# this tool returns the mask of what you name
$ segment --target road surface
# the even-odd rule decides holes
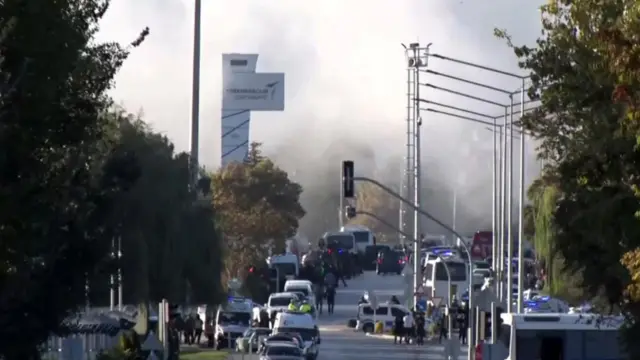
[[[372,272],[365,272],[365,274],[355,279],[348,281],[348,288],[338,288],[335,311],[333,315],[322,314],[318,322],[321,332],[320,354],[318,360],[333,360],[338,359],[351,360],[384,360],[443,359],[444,348],[437,344],[428,344],[424,346],[408,345],[394,345],[392,339],[372,336],[368,336],[361,332],[356,332],[346,327],[347,321],[355,316],[358,301],[365,290],[373,290],[378,294],[379,302],[385,302],[394,294],[402,301],[405,283],[402,276],[379,276]],[[231,360],[258,360],[257,356],[233,354]],[[466,359],[466,349],[461,348],[459,360]]]

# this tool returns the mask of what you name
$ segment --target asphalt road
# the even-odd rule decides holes
[[[347,321],[355,316],[356,307],[359,300],[365,290],[374,290],[378,296],[380,302],[387,301],[392,295],[396,295],[402,302],[405,283],[403,276],[379,276],[371,272],[367,272],[356,279],[349,280],[347,288],[339,287],[334,315],[322,314],[318,321],[321,333],[320,354],[318,360],[350,359],[385,360],[442,359],[444,352],[443,346],[438,344],[428,344],[424,346],[408,345],[394,345],[392,339],[385,337],[368,336],[361,332],[356,332],[346,327]],[[231,360],[258,360],[257,356],[233,354]],[[466,350],[461,347],[459,360],[466,359]]]

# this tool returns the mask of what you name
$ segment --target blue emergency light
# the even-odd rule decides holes
[[[341,250],[340,248],[338,251],[339,254],[342,254],[343,252],[342,248]]]
[[[434,254],[444,256],[452,256],[453,254],[454,253],[450,250],[446,249],[437,249],[433,251]]]

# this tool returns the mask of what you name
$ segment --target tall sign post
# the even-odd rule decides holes
[[[250,112],[255,111],[283,111],[285,99],[285,73],[256,73],[258,54],[222,54],[223,78],[221,129],[221,167],[231,162],[241,162],[245,160],[249,152],[250,120]]]

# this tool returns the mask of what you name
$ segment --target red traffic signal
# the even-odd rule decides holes
[[[249,268],[249,272],[252,273],[256,270],[255,269],[253,266]]]

